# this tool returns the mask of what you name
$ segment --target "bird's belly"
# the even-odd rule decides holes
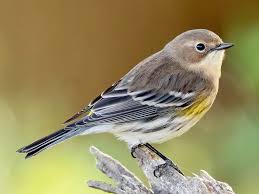
[[[130,146],[142,143],[160,143],[170,139],[181,135],[187,131],[194,125],[198,122],[200,118],[196,117],[191,119],[187,117],[178,117],[173,119],[169,118],[160,118],[155,121],[143,124],[138,123],[134,124],[136,126],[124,126],[122,130],[114,132],[115,135],[120,139],[127,142]]]

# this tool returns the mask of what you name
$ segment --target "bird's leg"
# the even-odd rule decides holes
[[[162,174],[163,169],[169,165],[171,166],[177,171],[184,176],[184,175],[175,163],[165,156],[160,152],[148,143],[144,144],[148,149],[156,154],[162,159],[166,162],[165,163],[157,166],[155,170],[154,171],[154,176],[156,177],[160,177]]]
[[[137,158],[136,157],[134,154],[136,149],[141,147],[145,145],[143,144],[136,144],[138,145],[133,145],[135,146],[131,147],[131,154],[133,158]]]

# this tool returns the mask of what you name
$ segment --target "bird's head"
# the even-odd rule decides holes
[[[222,61],[223,61],[224,57],[225,50],[233,46],[233,44],[229,43],[224,43],[220,37],[216,34],[208,30],[204,29],[197,29],[193,30],[187,31],[179,35],[165,46],[165,50],[169,51],[169,53],[174,60],[179,64],[184,67],[194,71],[204,72],[207,74],[211,74],[216,77],[220,77]]]

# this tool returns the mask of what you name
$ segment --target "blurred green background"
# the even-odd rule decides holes
[[[144,176],[138,168],[135,160],[130,157],[126,144],[107,134],[79,137],[55,147],[29,160],[24,160],[22,155],[14,153],[17,149],[61,127],[61,123],[84,106],[141,60],[159,50],[175,36],[184,31],[195,28],[207,28],[217,33],[227,42],[235,42],[235,47],[229,50],[224,63],[219,95],[211,111],[190,131],[181,137],[156,146],[161,151],[178,163],[181,169],[189,176],[191,172],[196,173],[203,168],[217,179],[228,182],[237,193],[258,194],[259,172],[259,135],[258,104],[259,90],[259,1],[223,0],[211,1],[203,0],[181,1],[171,0],[157,1],[153,0],[127,1],[111,0],[107,1],[95,0],[80,0],[72,1],[50,0],[39,1],[27,0],[0,0],[0,130],[0,193],[5,194],[64,194],[103,193],[89,188],[85,184],[86,180],[92,179],[107,180],[107,178],[95,169],[95,161],[88,151],[89,145],[94,145],[119,160],[144,180]]]

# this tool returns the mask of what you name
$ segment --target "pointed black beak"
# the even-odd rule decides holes
[[[234,46],[234,44],[230,43],[222,43],[216,46],[216,47],[212,49],[212,51],[217,50],[217,51],[220,50],[225,50]]]

